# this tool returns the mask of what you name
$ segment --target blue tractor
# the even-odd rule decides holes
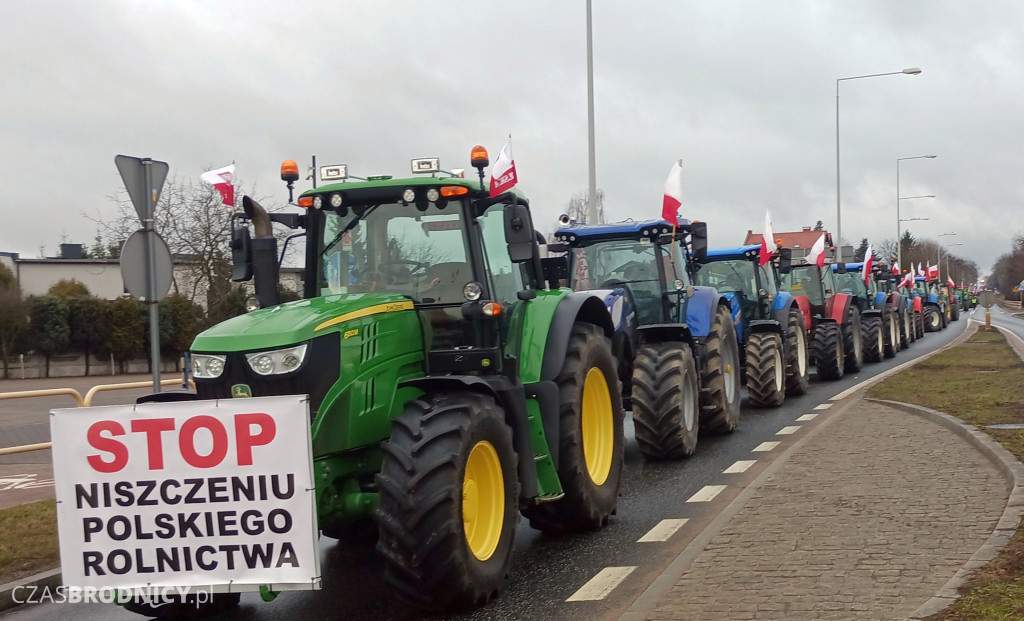
[[[879,289],[877,280],[883,268],[876,262],[872,271],[865,279],[863,262],[849,263],[832,265],[835,281],[839,291],[852,295],[861,314],[864,359],[869,362],[879,362],[886,358],[894,357],[900,348],[898,309],[894,308],[885,291]]]
[[[619,312],[608,306],[620,319],[613,345],[620,359],[625,393],[631,404],[638,447],[647,459],[683,458],[695,452],[698,431],[720,433],[735,431],[739,422],[741,390],[738,342],[728,299],[712,288],[693,286],[694,260],[702,260],[707,251],[706,223],[684,221],[677,228],[663,220],[563,227],[554,233],[558,244],[550,248],[568,250],[568,281],[575,290],[608,290],[607,299],[626,298]]]
[[[804,315],[795,296],[788,292],[779,290],[779,269],[789,265],[790,250],[782,248],[775,250],[772,261],[760,266],[760,245],[749,245],[735,248],[711,250],[700,263],[695,280],[696,284],[714,287],[729,300],[740,346],[748,397],[752,405],[763,407],[777,407],[783,403],[787,394],[796,395],[805,394],[808,388],[809,368],[808,341]]]
[[[923,330],[927,332],[938,332],[947,326],[946,302],[940,294],[938,281],[927,282],[925,277],[916,276],[913,291],[915,298],[920,298],[922,308]]]

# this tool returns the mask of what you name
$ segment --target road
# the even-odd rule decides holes
[[[521,522],[518,530],[510,575],[504,592],[494,603],[470,613],[445,618],[465,620],[491,620],[533,618],[584,620],[618,618],[641,593],[730,502],[789,445],[817,423],[812,415],[830,406],[830,401],[863,381],[949,343],[966,329],[968,322],[963,318],[942,332],[929,334],[889,361],[866,365],[861,372],[836,382],[812,381],[808,395],[787,400],[781,408],[768,410],[744,409],[739,430],[727,436],[701,437],[696,456],[680,462],[647,463],[638,453],[629,421],[620,505],[609,526],[600,531],[561,537],[545,536]],[[340,545],[332,539],[320,540],[325,589],[318,592],[284,592],[272,603],[262,603],[257,594],[244,594],[240,608],[221,617],[225,619],[281,620],[299,618],[343,620],[406,620],[429,618],[395,604],[388,598],[371,543]],[[25,621],[65,619],[88,620],[127,620],[140,618],[108,604],[41,604],[17,609],[0,617]],[[596,585],[592,580],[606,568],[616,568],[611,575],[624,576],[619,584]],[[658,538],[651,531],[664,520],[686,521]],[[605,596],[580,602],[580,589],[589,583]],[[660,541],[638,542],[644,535]]]

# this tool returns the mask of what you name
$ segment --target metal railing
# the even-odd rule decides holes
[[[10,392],[0,393],[0,400],[66,395],[75,399],[76,407],[90,407],[92,401],[96,394],[109,391],[153,387],[153,381],[138,381],[94,386],[87,392],[84,398],[78,390],[71,388],[57,388]],[[0,448],[0,456],[48,449],[52,446],[51,442]],[[168,379],[160,382],[161,386],[182,385],[182,379]],[[194,389],[194,382],[190,379],[187,384]]]

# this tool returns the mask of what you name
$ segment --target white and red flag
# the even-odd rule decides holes
[[[863,264],[863,279],[866,286],[870,281],[870,277],[874,262],[871,246],[870,243],[865,252]]]
[[[762,236],[762,241],[759,255],[760,263],[762,267],[770,261],[776,248],[773,231],[770,218],[770,212],[766,211],[765,221]]]
[[[494,197],[512,188],[516,185],[518,180],[514,161],[511,150],[511,135],[509,139],[503,147],[496,160],[492,168],[492,173],[490,183],[490,196]]]
[[[681,205],[682,197],[682,159],[675,161],[670,171],[664,187],[662,218],[666,221],[678,226],[678,211]]]
[[[949,287],[955,289],[956,285],[952,278],[951,278],[947,276],[947,280]]]
[[[917,269],[916,276],[926,277],[926,273],[922,267],[922,264],[919,262],[917,266]]]
[[[200,177],[203,182],[211,185],[220,192],[222,199],[222,203],[227,206],[234,207],[234,190],[233,181],[235,173],[235,164],[202,173]]]
[[[899,276],[900,274],[900,267],[898,261],[895,261],[893,265],[892,272],[895,276]]]
[[[808,253],[807,258],[808,263],[815,263],[819,268],[824,266],[825,260],[825,235],[823,232],[818,240],[813,244]]]
[[[905,275],[897,287],[905,287],[912,288],[915,276],[913,269],[910,269]]]
[[[939,275],[939,266],[931,266],[929,262],[927,269],[927,274],[926,279],[929,281],[938,279]]]

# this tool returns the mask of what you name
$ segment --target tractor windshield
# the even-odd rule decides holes
[[[844,273],[835,273],[834,278],[839,292],[862,297],[866,297],[868,292],[863,280],[863,273],[859,270],[855,270]]]
[[[815,265],[792,266],[788,272],[782,275],[782,289],[790,292],[795,295],[802,295],[807,297],[811,305],[820,306],[824,304],[819,268]]]
[[[702,264],[695,278],[695,284],[700,285],[714,287],[720,292],[734,292],[742,294],[748,298],[757,299],[758,284],[753,261],[744,259],[716,261]]]
[[[647,312],[652,315],[646,323],[656,322],[661,311],[661,295],[676,277],[687,284],[686,267],[682,253],[677,250],[674,257],[670,256],[671,248],[678,248],[678,244],[663,245],[634,239],[618,239],[597,242],[589,245],[572,248],[571,287],[578,291],[582,290],[623,287],[630,291],[642,320]],[[659,260],[663,265],[660,275],[658,267]]]
[[[319,295],[380,292],[401,294],[418,303],[448,303],[463,302],[463,286],[473,278],[468,256],[464,221],[458,203],[449,203],[442,209],[431,203],[422,211],[414,206],[393,203],[342,208],[337,211],[324,211],[324,227],[318,243],[317,288]]]

